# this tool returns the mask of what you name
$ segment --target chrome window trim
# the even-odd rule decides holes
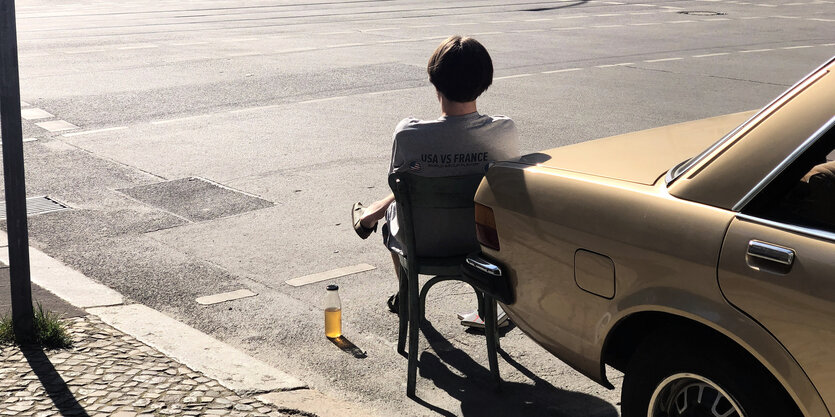
[[[782,161],[739,201],[732,207],[732,211],[741,211],[752,199],[778,176],[793,162],[832,127],[835,122],[835,116],[833,116],[813,134],[808,138]]]
[[[740,213],[736,213],[736,218],[742,220],[759,224],[790,232],[801,234],[809,237],[825,239],[835,243],[835,233],[823,230],[788,224]]]
[[[830,60],[816,68],[798,81],[762,108],[748,119],[715,143],[692,159],[679,171],[678,175],[673,176],[671,170],[668,173],[669,180],[665,182],[669,184],[679,178],[685,173],[689,171],[702,160],[709,155],[716,149],[736,135],[742,128],[747,126],[750,122],[758,117],[793,90],[815,74],[832,63],[833,59]]]

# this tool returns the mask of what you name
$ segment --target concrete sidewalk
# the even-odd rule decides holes
[[[0,347],[0,416],[253,416],[301,416],[372,415],[349,404],[329,398],[309,388],[302,382],[239,350],[143,305],[125,303],[120,294],[95,282],[35,249],[30,247],[33,299],[47,310],[59,314],[72,336],[73,347],[65,350],[46,350],[5,345]],[[5,245],[5,233],[0,232],[0,314],[11,315],[8,260]]]

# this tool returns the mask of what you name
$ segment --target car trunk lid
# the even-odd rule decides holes
[[[671,168],[686,159],[695,156],[753,115],[753,110],[671,125],[604,138],[548,150],[524,156],[519,161],[523,163],[599,176],[650,185]]]

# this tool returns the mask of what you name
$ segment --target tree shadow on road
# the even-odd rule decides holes
[[[21,351],[35,374],[38,378],[46,393],[52,401],[61,416],[76,416],[85,417],[89,415],[86,411],[78,402],[43,350],[39,347],[22,347]]]
[[[534,384],[504,381],[499,391],[493,382],[489,369],[473,360],[468,354],[453,347],[430,323],[425,322],[421,328],[434,352],[425,351],[420,355],[419,366],[420,376],[430,381],[449,395],[459,401],[461,414],[465,416],[509,416],[513,415],[536,416],[577,416],[616,417],[620,414],[611,404],[601,399],[587,394],[560,389],[540,378],[533,372],[514,360],[505,351],[499,351],[504,361],[512,366],[527,378]],[[452,416],[457,414],[452,411],[443,409],[420,398],[415,398],[416,402],[441,415]]]

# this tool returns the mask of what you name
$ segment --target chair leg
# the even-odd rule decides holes
[[[419,285],[417,272],[410,270],[408,276],[409,330],[408,366],[407,379],[407,397],[415,398],[418,354],[418,345],[420,318],[422,314],[419,301]]]
[[[499,372],[497,356],[498,335],[497,322],[497,312],[496,301],[491,297],[485,295],[485,314],[484,318],[485,324],[485,334],[487,345],[489,367],[497,389],[501,389],[501,378]]]
[[[398,303],[399,329],[397,351],[400,354],[405,356],[406,352],[405,348],[407,333],[409,312],[409,292],[407,282],[408,284],[408,273],[402,266],[399,270],[399,282]]]
[[[477,298],[477,311],[480,317],[483,319],[486,317],[485,304],[485,298],[482,292],[473,285],[473,289]]]

